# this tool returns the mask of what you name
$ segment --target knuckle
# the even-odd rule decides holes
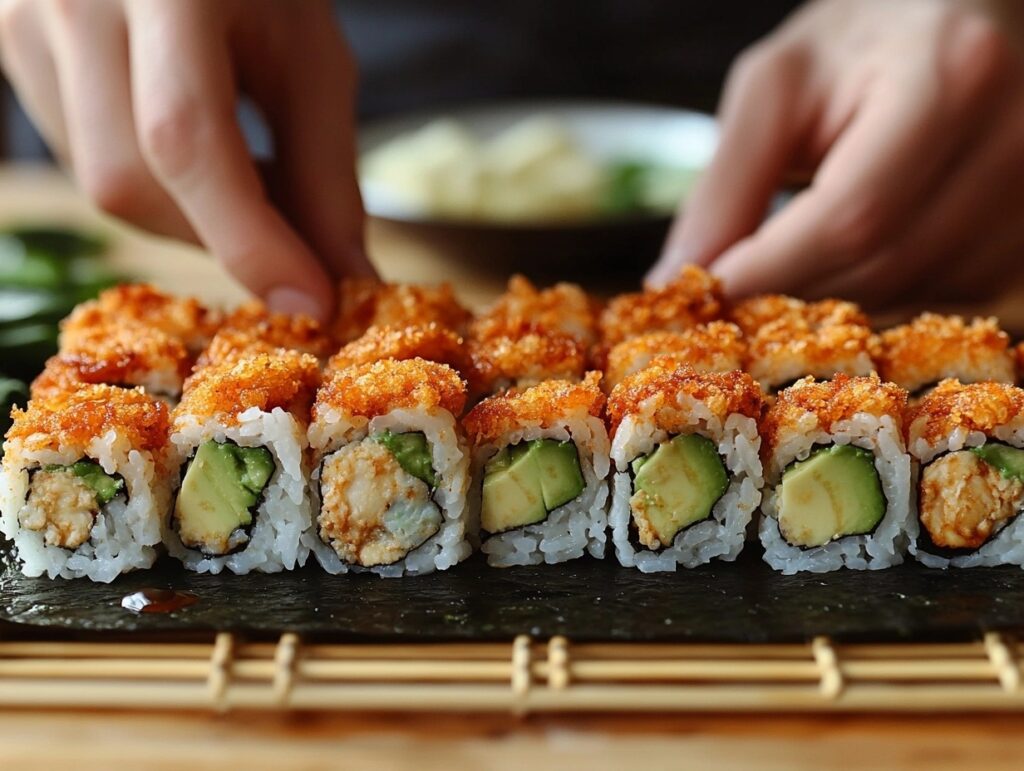
[[[144,170],[129,166],[107,166],[85,171],[79,174],[79,182],[86,196],[101,210],[120,219],[132,220],[139,214],[148,184]]]
[[[886,234],[885,229],[885,207],[878,199],[871,197],[863,197],[857,201],[852,201],[840,206],[824,226],[823,239],[827,248],[843,256],[853,259],[872,253],[883,246]]]
[[[207,129],[200,107],[190,100],[180,100],[161,105],[144,113],[139,122],[139,143],[146,160],[159,176],[172,179],[183,176],[195,167],[202,155],[201,149]]]

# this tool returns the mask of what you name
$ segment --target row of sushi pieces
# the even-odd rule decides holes
[[[25,575],[110,580],[124,572],[150,566],[163,549],[196,572],[291,570],[312,558],[332,574],[369,570],[383,576],[413,575],[449,568],[480,548],[493,566],[554,563],[612,552],[623,565],[651,573],[735,558],[757,531],[767,563],[782,572],[885,568],[911,555],[931,567],[1024,563],[1024,394],[1016,382],[1018,354],[994,320],[927,315],[876,335],[859,307],[842,301],[804,302],[774,295],[727,306],[714,278],[689,267],[669,286],[617,296],[603,306],[572,283],[539,289],[518,276],[491,307],[476,317],[459,305],[451,289],[357,281],[343,283],[338,318],[329,327],[248,304],[226,315],[144,285],[120,286],[77,308],[61,327],[60,350],[33,384],[28,406],[13,411],[0,480],[0,524]]]

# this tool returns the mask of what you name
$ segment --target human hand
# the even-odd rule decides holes
[[[982,296],[1000,290],[1024,253],[1024,61],[991,17],[945,0],[820,0],[803,9],[777,31],[740,57],[729,77],[720,113],[721,135],[718,151],[669,237],[661,259],[648,276],[652,283],[663,283],[685,262],[710,266],[734,297],[763,292],[787,292],[812,297],[840,295],[874,306],[892,303],[911,290],[918,297]],[[767,206],[786,178],[813,171],[813,183],[762,225]]]
[[[0,51],[4,69],[41,133],[87,194],[101,209],[148,230],[204,244],[234,277],[278,310],[328,317],[334,301],[335,277],[374,274],[362,242],[363,212],[355,175],[353,115],[356,69],[326,0],[286,3],[267,0],[10,0],[0,8]],[[265,116],[274,138],[275,157],[264,180],[250,155],[235,117],[239,93],[250,96]]]

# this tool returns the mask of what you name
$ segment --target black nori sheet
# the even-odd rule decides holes
[[[310,639],[346,641],[396,641],[507,640],[522,632],[543,639],[560,633],[576,641],[796,642],[822,633],[841,640],[976,639],[983,631],[1024,631],[1024,572],[1015,567],[936,571],[912,563],[884,571],[785,576],[772,572],[752,549],[735,564],[721,563],[671,574],[646,575],[618,566],[614,560],[583,559],[563,565],[505,569],[489,569],[479,555],[450,571],[403,580],[383,579],[368,574],[332,577],[315,566],[279,575],[203,576],[185,573],[176,563],[165,559],[155,569],[121,577],[112,584],[24,578],[9,566],[0,579],[0,636],[104,636],[191,639],[218,629],[265,639],[290,630]],[[123,596],[149,586],[193,591],[201,598],[196,605],[169,615],[135,615],[119,607]]]

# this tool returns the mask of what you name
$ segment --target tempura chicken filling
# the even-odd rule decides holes
[[[406,471],[392,452],[376,440],[368,439],[345,446],[324,459],[321,474],[322,507],[318,517],[319,535],[345,562],[366,567],[389,565],[400,561],[439,531],[444,517],[431,496],[431,490],[425,482]]]
[[[920,485],[920,519],[932,542],[938,547],[957,549],[977,549],[1006,526],[1024,507],[1024,483],[1006,475],[971,451],[959,451],[947,454],[927,465],[923,470]]]
[[[89,540],[92,528],[100,510],[96,492],[82,479],[68,472],[39,470],[34,473],[26,502],[19,513],[19,524],[25,529],[44,533],[45,545],[71,549],[76,549]]]

